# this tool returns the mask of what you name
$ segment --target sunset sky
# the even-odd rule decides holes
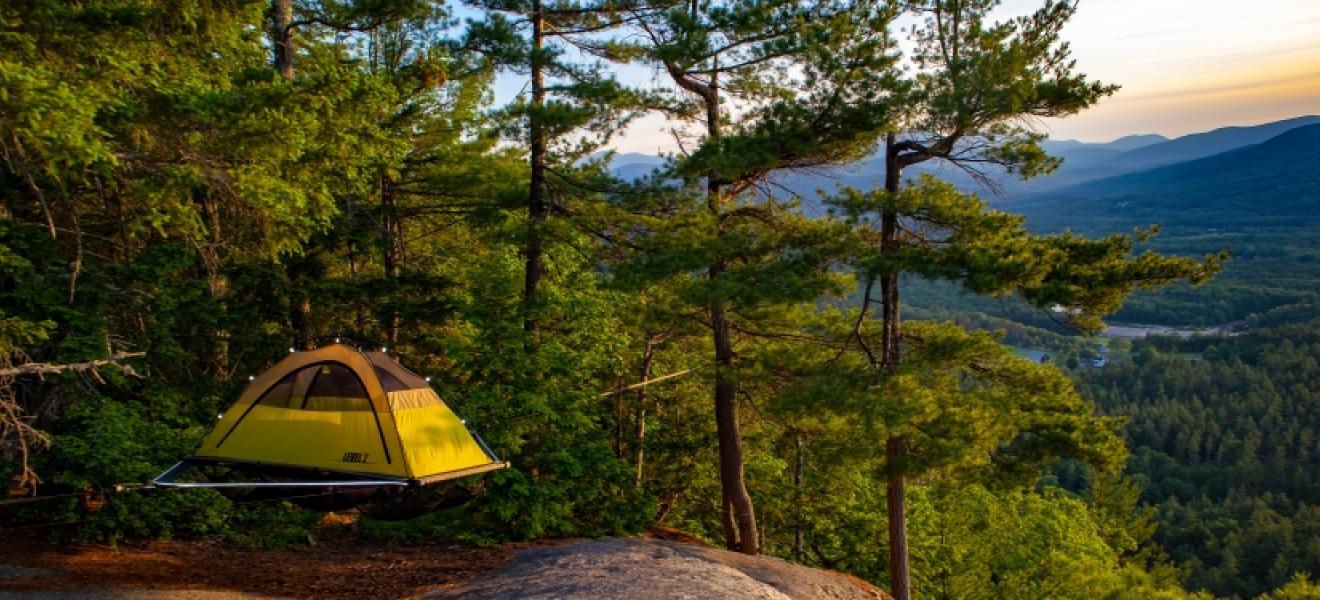
[[[1267,3],[1232,0],[1083,0],[1077,13],[1063,33],[1072,46],[1080,70],[1095,78],[1124,86],[1120,92],[1093,109],[1074,117],[1049,123],[1054,137],[1104,141],[1123,134],[1152,132],[1173,136],[1229,125],[1253,124],[1320,112],[1320,0],[1277,0]],[[1038,3],[1031,0],[1007,0],[1003,7],[1006,12],[1025,13]]]
[[[1105,82],[1122,84],[1122,91],[1077,117],[1045,123],[1053,138],[1104,141],[1133,133],[1159,133],[1170,137],[1230,125],[1247,125],[1320,112],[1320,0],[1275,0],[1267,4],[1237,0],[1083,0],[1077,14],[1064,31],[1081,71]],[[672,138],[661,129],[658,117],[639,120],[613,144],[618,151],[655,153],[673,148]],[[1027,13],[1040,5],[1040,0],[1006,0],[998,13],[1007,16]],[[497,96],[516,94],[520,83],[502,78]],[[629,73],[624,79],[650,78],[650,73]]]

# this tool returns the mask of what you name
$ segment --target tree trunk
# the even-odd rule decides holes
[[[133,255],[131,241],[128,231],[128,224],[124,210],[122,197],[118,193],[106,194],[102,190],[101,195],[106,199],[114,212],[121,250],[119,254],[121,265],[126,267],[131,264]],[[103,185],[100,178],[96,179],[99,191]]]
[[[805,459],[802,434],[799,432],[794,435],[796,454],[796,462],[793,479],[794,487],[794,500],[796,513],[796,520],[794,536],[793,556],[796,561],[800,563],[804,561],[804,538],[805,520],[802,513],[803,509],[802,494],[803,479],[805,468]]]
[[[760,554],[760,543],[753,502],[745,484],[743,450],[737,406],[738,381],[735,369],[727,302],[721,299],[712,304],[710,312],[716,371],[715,392],[715,411],[720,463],[720,473],[727,547],[747,554]],[[708,139],[716,141],[721,138],[720,119],[721,109],[717,82],[712,74],[712,79],[702,94],[706,110]],[[707,207],[718,222],[723,202],[721,186],[713,176],[707,180]],[[716,256],[715,261],[707,273],[711,281],[718,279],[725,268],[723,256]],[[723,237],[723,230],[720,226],[717,236]]]
[[[895,600],[910,600],[910,571],[905,504],[904,445],[900,438],[892,437],[886,442],[888,535],[890,550],[890,592]],[[881,369],[891,373],[900,364],[900,306],[898,273],[881,273],[882,328]],[[891,132],[886,139],[886,169],[885,184],[887,192],[896,193],[900,189],[902,168],[895,145],[895,135]],[[881,231],[881,253],[893,252],[898,249],[898,217],[894,211],[886,209],[882,214]]]
[[[390,311],[387,316],[386,331],[387,345],[392,348],[398,344],[401,317],[397,309],[399,280],[401,275],[402,249],[402,225],[399,218],[396,191],[393,181],[387,176],[382,176],[381,181],[383,236],[383,264],[386,278],[391,282],[394,293],[389,300]]]
[[[203,204],[208,227],[209,243],[203,245],[208,279],[208,292],[217,309],[222,315],[227,313],[226,299],[228,288],[228,283],[221,266],[222,224],[220,210],[214,198],[208,196],[203,199]],[[215,343],[211,350],[211,362],[216,379],[225,380],[230,376],[229,353],[229,344],[230,332],[222,327],[215,332]]]
[[[269,12],[270,28],[269,32],[272,48],[272,62],[275,69],[286,81],[292,80],[294,73],[294,57],[296,48],[293,39],[293,0],[272,0]],[[310,325],[311,301],[309,296],[302,287],[302,278],[304,257],[290,259],[293,264],[286,267],[294,298],[291,304],[289,317],[294,336],[294,348],[302,350],[310,349],[311,343]]]
[[[546,134],[540,111],[543,107],[545,98],[542,49],[544,36],[541,0],[534,0],[532,11],[532,38],[533,54],[530,62],[531,78],[531,100],[529,111],[530,173],[529,202],[529,216],[525,263],[525,277],[523,297],[524,309],[524,331],[531,334],[530,341],[534,342],[539,328],[539,288],[543,271],[543,226],[548,214],[548,204],[546,200],[545,177],[547,154]]]
[[[309,294],[302,286],[305,284],[302,264],[296,264],[289,267],[290,281],[293,288],[294,301],[290,307],[290,324],[293,331],[293,348],[300,350],[311,350],[313,337],[311,333],[311,302]],[[302,258],[295,259],[301,263]]]
[[[889,465],[889,472],[886,491],[887,499],[888,532],[890,551],[890,594],[896,600],[911,600],[909,554],[906,527],[905,498],[905,477],[895,463],[901,462],[903,453],[901,442],[897,439],[892,438],[887,443],[886,454]]]
[[[623,459],[626,453],[625,448],[625,431],[627,428],[627,413],[625,400],[622,393],[613,395],[615,422],[615,427],[612,436],[612,448],[616,458]]]
[[[35,178],[27,167],[25,153],[16,131],[11,129],[9,135],[9,147],[0,143],[0,157],[23,181],[23,193],[35,204],[40,207],[47,229],[51,239],[57,239],[57,231],[49,204],[42,189],[37,183]]]
[[[638,391],[638,396],[634,414],[635,424],[634,450],[635,460],[635,486],[638,490],[642,487],[644,467],[644,447],[646,431],[645,417],[646,419],[649,386],[643,385]],[[643,357],[641,372],[641,383],[645,384],[649,381],[654,357],[655,342],[654,339],[647,341]]]
[[[81,272],[83,264],[83,236],[81,228],[77,201],[69,202],[70,222],[74,236],[74,255],[70,264],[70,272],[68,288],[68,302],[71,307],[75,299],[78,278]]]
[[[721,488],[724,499],[727,547],[748,554],[758,554],[760,550],[759,536],[752,500],[745,484],[743,449],[737,407],[737,385],[727,308],[721,301],[712,308],[713,341],[715,348],[716,375],[715,390],[715,411],[720,463]],[[712,279],[717,277],[724,265],[720,264],[710,270]]]
[[[293,0],[272,0],[270,11],[271,28],[270,32],[273,54],[273,65],[277,72],[286,80],[292,80],[294,73],[294,54],[296,49],[294,44],[291,24],[293,20]]]

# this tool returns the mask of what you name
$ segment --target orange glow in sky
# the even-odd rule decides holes
[[[1064,31],[1080,70],[1097,79],[1122,85],[1121,91],[1080,115],[1046,124],[1053,137],[1100,141],[1131,133],[1160,133],[1170,137],[1231,125],[1248,125],[1320,112],[1320,0],[1278,0],[1268,3],[1227,0],[1083,0],[1077,13]],[[1006,15],[1030,11],[1035,1],[1008,0],[1001,9]]]

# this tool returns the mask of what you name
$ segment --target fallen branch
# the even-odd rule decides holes
[[[110,366],[117,367],[127,375],[139,377],[135,371],[130,366],[121,364],[117,361],[145,356],[144,352],[119,352],[106,359],[102,359],[79,363],[62,364],[40,363],[27,363],[6,368],[0,368],[0,377],[14,377],[24,375],[35,375],[40,378],[47,374],[57,374],[65,372],[90,372],[94,374],[99,367]]]

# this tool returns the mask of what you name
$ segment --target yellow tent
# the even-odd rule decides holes
[[[364,352],[338,344],[309,351],[293,352],[263,374],[255,377],[233,406],[223,413],[192,459],[281,468],[285,467],[368,478],[382,482],[424,484],[504,468],[508,464],[499,461],[434,392],[425,379],[406,369],[384,352]],[[173,477],[162,477],[158,484],[169,485]]]

